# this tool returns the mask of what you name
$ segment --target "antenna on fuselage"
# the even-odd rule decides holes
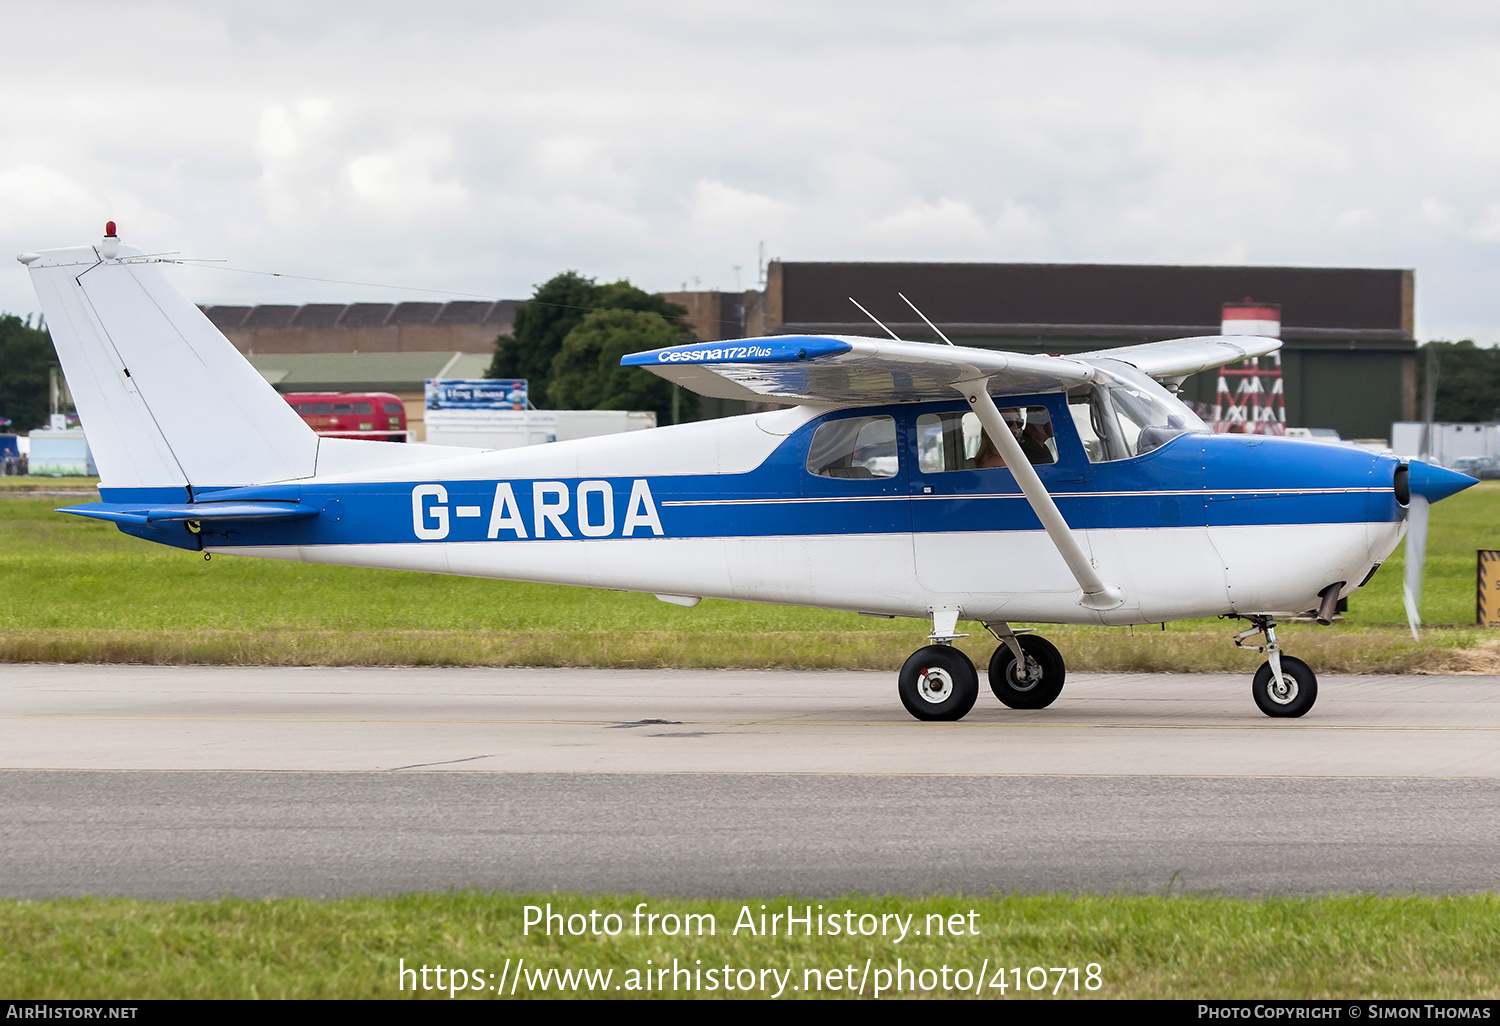
[[[903,341],[888,327],[854,299],[849,297],[850,301],[867,317],[880,327],[896,341]]]
[[[951,346],[955,345],[941,330],[922,313],[919,308],[906,297],[898,291],[898,295],[944,342]]]

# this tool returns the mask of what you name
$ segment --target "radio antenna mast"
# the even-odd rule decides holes
[[[906,297],[898,291],[898,295],[944,342],[951,346],[955,345],[951,340]]]
[[[896,341],[904,341],[888,327],[854,299],[849,297],[850,301],[867,317],[880,327]]]

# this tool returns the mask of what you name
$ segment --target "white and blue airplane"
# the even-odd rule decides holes
[[[1426,505],[1474,484],[1474,479],[1416,461],[1292,439],[1212,433],[1172,392],[1188,375],[1277,350],[1278,339],[1220,336],[1172,340],[1058,358],[881,338],[796,335],[684,344],[624,359],[707,396],[785,404],[777,411],[501,452],[318,437],[163,273],[163,260],[121,243],[111,223],[101,244],[23,254],[100,470],[102,501],[63,508],[157,543],[213,553],[639,591],[688,607],[707,597],[930,619],[929,643],[906,660],[897,692],[917,719],[959,720],[979,695],[977,668],[952,642],[961,620],[981,623],[999,642],[987,669],[990,688],[1007,707],[1038,709],[1053,703],[1065,683],[1065,662],[1052,643],[1011,623],[1130,625],[1218,615],[1249,621],[1234,643],[1260,638],[1267,659],[1253,678],[1253,699],[1267,716],[1300,717],[1315,704],[1316,674],[1277,645],[1276,617],[1313,609],[1326,624],[1340,599],[1365,584],[1402,538],[1409,509],[1425,523]]]

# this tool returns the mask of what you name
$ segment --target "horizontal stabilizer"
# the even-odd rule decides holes
[[[1095,369],[1075,360],[955,346],[848,336],[787,335],[727,342],[694,343],[625,356],[621,366],[639,366],[692,390],[709,396],[792,402],[906,402],[953,398],[956,383],[986,377],[995,395],[1019,395],[1062,390],[1092,381]]]
[[[185,521],[287,521],[311,518],[320,514],[320,508],[299,502],[215,502],[157,506],[101,502],[61,508],[55,511],[124,524],[148,525],[160,522]]]

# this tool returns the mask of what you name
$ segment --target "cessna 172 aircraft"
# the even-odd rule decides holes
[[[1218,336],[1165,341],[1060,358],[894,339],[798,335],[680,345],[624,359],[705,395],[786,404],[771,412],[502,452],[317,436],[163,273],[163,260],[122,244],[110,223],[101,244],[24,254],[101,474],[101,501],[61,511],[115,522],[121,531],[162,544],[214,553],[643,591],[688,607],[704,597],[802,605],[932,621],[928,642],[901,669],[898,695],[915,718],[952,721],[967,715],[980,692],[976,667],[952,642],[960,620],[981,622],[999,641],[988,667],[989,688],[1008,707],[1038,709],[1053,703],[1065,683],[1065,662],[1053,644],[1011,623],[1139,624],[1225,614],[1249,621],[1235,644],[1260,636],[1267,659],[1253,678],[1252,697],[1267,716],[1303,716],[1316,700],[1317,677],[1306,664],[1279,651],[1275,617],[1315,608],[1327,623],[1338,599],[1361,587],[1401,540],[1409,507],[1425,521],[1425,506],[1475,482],[1448,470],[1344,447],[1255,435],[1215,435],[1171,392],[1187,375],[1277,350],[1278,339]]]

